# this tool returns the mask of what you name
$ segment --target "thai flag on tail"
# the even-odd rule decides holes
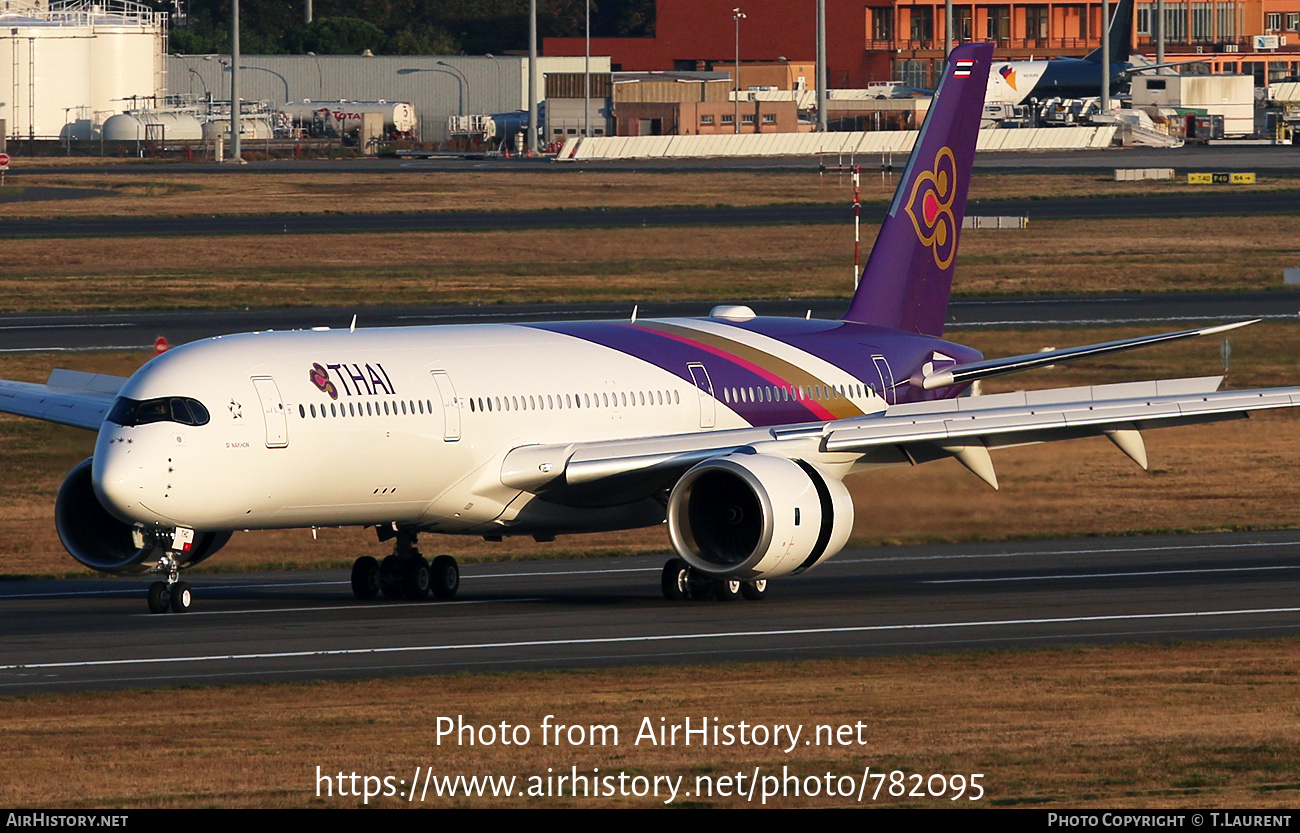
[[[971,73],[974,61],[970,60],[958,60],[955,65],[954,76],[959,77],[969,77]]]

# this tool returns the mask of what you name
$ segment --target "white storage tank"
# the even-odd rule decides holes
[[[102,124],[103,139],[107,141],[139,141],[159,139],[166,141],[191,141],[198,142],[204,139],[204,124],[192,113],[165,111],[131,111],[111,116]]]
[[[162,54],[168,16],[129,0],[108,0],[104,2],[58,2],[48,5],[28,0],[5,0],[0,6],[0,106],[10,138],[90,138],[95,124],[100,124],[109,116],[132,108],[132,96],[141,104],[158,95],[162,87]]]
[[[93,68],[91,79],[91,103],[96,111],[119,111],[132,107],[131,97],[156,96],[162,87],[165,25],[161,25],[154,14],[152,19],[142,15],[133,16],[113,12],[111,6],[94,6],[97,12],[90,17],[95,33],[90,45],[91,64]]]
[[[287,103],[279,109],[295,123],[306,128],[311,128],[313,124],[322,124],[338,134],[360,127],[363,115],[377,113],[384,116],[384,131],[407,134],[415,131],[419,121],[411,103],[378,101],[308,101]]]
[[[264,118],[244,115],[241,119],[241,126],[240,135],[241,141],[256,140],[264,140],[274,138],[272,125]],[[212,141],[220,137],[223,142],[230,142],[230,120],[228,116],[217,120],[205,122],[202,127],[204,141]]]

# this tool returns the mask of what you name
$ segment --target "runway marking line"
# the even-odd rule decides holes
[[[1014,552],[983,553],[919,556],[904,556],[880,558],[850,558],[831,560],[828,564],[890,562],[993,558],[1008,558],[1034,556],[1093,555],[1117,553],[1166,552],[1164,551],[1239,549],[1265,547],[1296,547],[1300,542],[1287,540],[1272,542],[1251,542],[1189,545],[1185,544],[1139,547],[1125,547]]]
[[[412,608],[408,605],[397,606],[392,600],[382,603],[362,605],[349,604],[345,606],[333,605],[309,607],[275,608],[243,610],[188,611],[186,617],[209,616],[317,612],[323,611],[338,612],[346,612],[378,609],[397,610],[407,610]],[[535,602],[546,601],[541,597],[526,598],[441,601],[436,602],[438,607],[524,602]],[[141,613],[136,615],[153,619],[157,614]]]
[[[1025,581],[1047,581],[1061,579],[1071,579],[1121,577],[1154,576],[1213,573],[1289,570],[1300,569],[1300,565],[1280,566],[1213,568],[1154,571],[1047,575],[933,580],[923,580],[921,584],[936,584],[984,583]]]
[[[468,650],[643,643],[721,639],[925,630],[1097,622],[1159,620],[1182,618],[1263,615],[1300,612],[1300,607],[1206,611],[1172,613],[1108,615],[1050,618],[927,623],[753,631],[522,641],[345,649],[328,649],[305,651],[124,659],[0,665],[0,671],[19,671],[43,669],[165,664],[314,657],[370,655]]]
[[[613,568],[598,570],[534,571],[530,572],[501,573],[460,575],[462,580],[575,575],[589,576],[602,574],[659,572],[661,568]],[[91,590],[4,594],[0,594],[0,600],[15,599],[19,600],[53,598],[119,595],[137,595],[145,589],[143,585],[138,587],[122,588],[107,590]],[[253,584],[199,585],[196,589],[208,591],[325,586],[350,586],[350,581],[287,581]]]

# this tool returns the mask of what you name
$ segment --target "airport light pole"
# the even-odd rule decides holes
[[[289,85],[287,79],[281,74],[269,68],[245,65],[240,65],[239,70],[259,71],[263,71],[274,75],[280,79],[284,87],[284,100],[286,104],[290,101],[289,94]],[[228,66],[226,69],[230,69]]]
[[[585,42],[584,65],[584,118],[583,133],[584,137],[590,136],[590,55],[591,51],[590,20],[590,0],[585,0]]]
[[[825,5],[825,0],[818,0],[817,4],[816,35],[816,74],[817,128],[818,132],[824,132],[828,131],[827,108],[828,91],[827,86],[827,59]]]
[[[505,86],[503,79],[503,65],[493,53],[485,53],[484,57],[491,61],[495,69],[497,77],[497,90],[493,97],[494,103],[490,106],[493,110],[500,107],[500,101],[501,91]],[[518,109],[519,100],[515,99],[509,106],[509,109],[514,110]]]
[[[1102,57],[1101,108],[1103,114],[1109,110],[1110,96],[1111,57],[1109,45],[1110,23],[1109,0],[1102,0],[1101,4],[1102,18],[1102,36],[1101,53]]]
[[[438,60],[435,64],[445,67],[453,73],[454,73],[461,85],[462,93],[460,104],[460,115],[464,116],[470,92],[468,80],[461,71],[452,65],[442,60]]]
[[[232,0],[231,75],[231,114],[230,118],[231,148],[230,162],[234,164],[242,163],[242,155],[240,131],[242,126],[241,121],[241,110],[239,96],[239,65],[240,61],[239,22],[239,0]]]
[[[313,57],[317,71],[318,77],[318,89],[317,100],[323,99],[323,74],[320,62],[320,57],[314,52],[308,50],[307,55]]]
[[[1165,63],[1165,5],[1164,0],[1157,0],[1155,8],[1157,40],[1157,56],[1156,60],[1159,65]]]
[[[465,109],[465,90],[463,77],[459,74],[452,71],[454,69],[449,65],[445,65],[443,61],[438,61],[437,64],[443,64],[448,67],[444,69],[436,68],[400,68],[395,72],[399,75],[407,75],[426,72],[431,73],[438,73],[450,75],[457,80],[458,88],[458,94],[459,114],[463,116]]]
[[[945,36],[944,49],[945,61],[950,55],[953,42],[953,0],[945,0]]]
[[[733,9],[733,19],[735,23],[735,73],[733,101],[734,105],[733,114],[733,125],[734,133],[740,133],[739,96],[740,91],[739,84],[739,66],[740,62],[739,43],[739,30],[740,20],[745,19],[746,15],[738,7]]]
[[[208,97],[209,93],[208,87],[205,80],[201,74],[192,67],[186,66],[187,71],[200,81],[204,91],[205,98]],[[192,79],[190,85],[190,94],[192,97]]]
[[[529,58],[528,81],[528,109],[529,113],[528,126],[528,145],[529,153],[536,155],[539,151],[538,132],[537,73],[538,50],[537,45],[537,23],[536,0],[529,0]]]

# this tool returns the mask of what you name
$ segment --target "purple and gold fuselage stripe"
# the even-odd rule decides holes
[[[718,400],[723,401],[722,388],[756,388],[772,382],[770,373],[762,373],[751,363],[707,347],[693,339],[676,337],[625,322],[558,322],[523,325],[565,335],[603,346],[654,365],[692,384],[688,369],[688,363],[714,358],[722,360],[720,364],[709,361],[706,365]],[[731,402],[725,404],[752,425],[784,424],[825,420],[828,416],[823,402],[796,398],[788,401],[775,402]]]
[[[719,335],[683,326],[659,321],[632,325],[692,344],[746,368],[773,384],[784,387],[832,386],[828,382],[800,367],[753,346]],[[863,411],[847,399],[841,397],[824,400],[809,400],[804,403],[818,418],[833,419],[862,415]]]

